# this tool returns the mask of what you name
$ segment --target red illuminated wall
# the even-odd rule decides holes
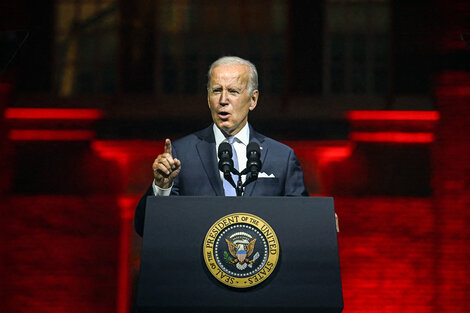
[[[351,125],[350,139],[340,141],[290,141],[286,143],[295,149],[305,172],[306,184],[313,195],[333,195],[340,222],[339,241],[345,312],[466,312],[469,308],[469,231],[467,227],[469,216],[469,122],[470,76],[460,72],[444,72],[437,78],[436,99],[438,111],[420,112],[350,112],[347,116]],[[132,229],[133,208],[149,182],[148,173],[152,160],[162,149],[163,141],[144,141],[96,140],[92,123],[102,115],[94,111],[65,111],[43,110],[9,109],[5,115],[4,145],[14,152],[8,163],[13,170],[9,191],[0,205],[2,237],[2,300],[7,312],[128,312],[133,302],[140,255],[140,240]],[[71,134],[88,134],[84,136],[67,136]]]
[[[466,312],[470,311],[469,283],[470,273],[470,230],[468,226],[470,221],[470,77],[469,73],[448,71],[442,73],[437,78],[436,99],[442,116],[437,139],[433,161],[435,172],[433,183],[435,190],[434,204],[436,208],[438,221],[436,228],[439,235],[438,241],[440,246],[436,250],[435,257],[437,262],[436,271],[438,293],[436,299],[436,308],[440,311]]]
[[[339,244],[345,306],[345,312],[465,312],[468,308],[467,290],[469,233],[466,229],[468,196],[468,145],[463,145],[468,139],[467,112],[467,89],[460,85],[467,76],[457,73],[446,73],[441,76],[436,94],[440,112],[391,112],[393,119],[381,112],[351,113],[349,117],[353,133],[387,134],[400,131],[406,138],[389,136],[355,137],[342,141],[297,141],[285,142],[295,149],[304,169],[307,184],[314,195],[333,195],[340,222]],[[65,141],[59,136],[63,131],[80,129],[93,133],[91,125],[79,121],[83,116],[69,123],[63,118],[59,129],[50,117],[37,119],[34,123],[10,110],[10,129],[5,133],[15,152],[13,191],[2,204],[3,252],[4,302],[7,308],[20,312],[73,312],[77,311],[127,312],[133,301],[140,254],[140,240],[132,229],[133,208],[140,195],[147,187],[149,165],[164,145],[162,141],[107,141],[72,137]],[[20,129],[26,134],[29,127],[48,129],[53,135],[49,137],[38,137],[34,130],[29,138],[11,136],[13,130]],[[407,180],[418,183],[417,178],[427,180],[419,185],[429,185],[432,190],[413,189]],[[427,133],[432,140],[423,142],[415,133]],[[29,180],[45,182],[40,186],[30,187]],[[394,185],[398,182],[403,182],[401,188]]]
[[[470,76],[467,72],[454,70],[453,52],[468,51],[458,38],[470,11],[470,3],[466,1],[440,1],[435,1],[436,29],[427,31],[433,35],[436,47],[434,87],[435,110],[425,112],[391,111],[350,112],[343,118],[350,123],[350,137],[332,141],[287,141],[295,150],[305,172],[306,183],[312,195],[334,195],[340,228],[338,236],[345,308],[345,313],[372,312],[411,312],[415,313],[470,312],[470,210]],[[0,312],[129,312],[133,301],[140,257],[140,239],[132,229],[133,208],[141,193],[145,191],[150,181],[149,170],[153,158],[162,151],[163,141],[117,140],[98,140],[94,123],[104,116],[100,110],[6,109],[12,104],[11,85],[0,85],[0,107],[3,118],[0,125],[0,193],[2,197],[0,204]]]
[[[0,293],[2,302],[0,311],[5,312],[116,312],[116,300],[118,276],[117,268],[119,247],[116,237],[119,232],[119,219],[115,212],[115,198],[100,196],[20,195],[12,195],[1,200],[0,207],[2,214],[0,225],[2,233],[0,246],[2,252]]]

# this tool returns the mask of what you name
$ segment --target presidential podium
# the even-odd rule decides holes
[[[148,197],[147,203],[139,278],[137,289],[136,303],[139,312],[217,312],[221,313],[238,312],[342,312],[343,302],[333,198],[323,197]],[[250,225],[248,217],[254,217]],[[259,235],[258,241],[251,238]],[[278,261],[271,262],[275,255]],[[273,232],[278,240],[274,241]]]

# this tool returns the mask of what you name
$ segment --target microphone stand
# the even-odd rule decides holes
[[[238,178],[238,180],[236,188],[237,197],[242,196],[244,188],[243,184],[242,186],[241,175],[239,175]]]
[[[219,145],[218,155],[219,157],[219,162],[218,164],[219,170],[223,172],[224,178],[233,186],[236,191],[236,196],[242,196],[245,186],[254,181],[257,180],[259,171],[260,171],[262,165],[260,159],[260,148],[258,144],[254,142],[249,143],[247,147],[247,167],[240,173],[234,166],[232,159],[232,147],[227,143],[224,142]],[[241,175],[246,175],[249,173],[251,174],[245,178],[245,183],[242,183]],[[236,184],[232,177],[232,173],[238,176],[238,180]]]
[[[257,173],[250,172],[248,168],[246,168],[241,172],[237,172],[239,171],[234,168],[233,167],[232,172],[238,176],[238,180],[236,186],[235,183],[229,180],[231,184],[236,190],[237,197],[238,196],[242,196],[243,193],[246,186],[250,183],[258,179],[258,173],[256,172]],[[242,178],[241,180],[242,175],[245,175],[249,173],[251,173],[251,175],[250,176],[246,178],[245,183],[242,183]]]
[[[237,175],[238,176],[238,180],[236,184],[235,184],[230,173],[228,175],[224,175],[225,179],[235,188],[237,197],[242,196],[246,184],[243,184],[242,181],[241,176],[243,175],[243,171],[241,174],[237,169],[233,168],[231,170],[233,174]]]

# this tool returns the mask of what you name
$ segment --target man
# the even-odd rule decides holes
[[[308,196],[305,188],[302,170],[293,150],[285,145],[273,140],[258,133],[248,124],[248,113],[256,108],[259,95],[258,86],[258,76],[255,66],[249,61],[236,57],[223,57],[214,62],[209,69],[207,89],[207,99],[212,118],[213,124],[207,128],[180,139],[172,143],[169,139],[165,140],[164,152],[157,157],[152,166],[154,180],[147,192],[141,199],[136,209],[135,216],[135,229],[142,237],[144,221],[146,198],[150,196],[182,195],[189,196],[224,196],[235,195],[235,189],[227,184],[218,168],[217,150],[221,142],[228,142],[232,144],[235,164],[239,164],[239,171],[244,169],[246,162],[246,148],[249,142],[253,141],[259,144],[261,149],[262,168],[257,180],[246,186],[243,196]]]

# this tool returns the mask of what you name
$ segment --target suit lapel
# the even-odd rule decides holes
[[[212,126],[211,126],[201,131],[198,135],[200,139],[196,146],[201,162],[206,173],[208,177],[210,183],[217,196],[224,196],[224,192],[223,187],[218,169],[215,140],[214,135],[212,130]]]
[[[257,143],[259,144],[261,149],[260,152],[261,152],[260,159],[262,163],[262,167],[261,172],[263,169],[263,165],[265,161],[268,150],[269,150],[267,145],[263,145],[264,141],[264,136],[256,132],[250,125],[250,142],[252,141]],[[243,196],[250,196],[252,195],[255,188],[256,188],[257,180],[247,185],[244,192]]]

